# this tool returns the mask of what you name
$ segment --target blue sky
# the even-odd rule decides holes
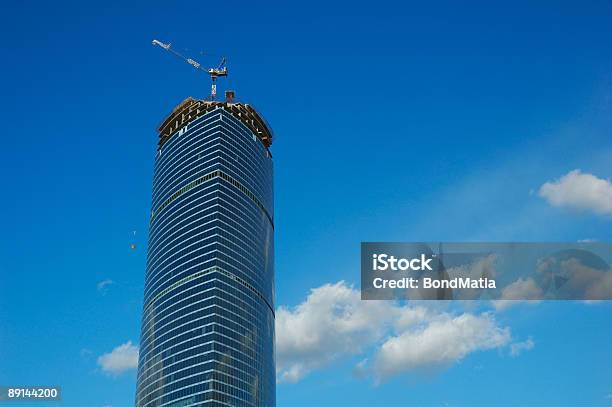
[[[209,90],[208,78],[150,45],[155,37],[197,57],[200,50],[229,57],[230,77],[219,86],[235,88],[239,100],[255,104],[274,127],[277,306],[285,306],[285,322],[296,323],[297,316],[318,310],[312,293],[338,295],[330,286],[349,296],[342,306],[360,307],[349,299],[359,280],[359,242],[364,241],[537,241],[612,240],[610,215],[604,202],[577,200],[565,189],[557,201],[538,192],[546,181],[566,188],[561,178],[577,168],[605,183],[612,175],[612,7],[604,2],[410,3],[202,3],[25,3],[5,5],[0,30],[3,46],[3,73],[0,78],[3,143],[0,160],[3,194],[0,223],[4,236],[0,251],[0,384],[58,384],[64,387],[63,402],[49,405],[117,407],[134,405],[135,370],[114,375],[104,371],[97,358],[128,342],[138,345],[156,128],[171,108],[187,96],[205,97]],[[298,382],[278,384],[278,405],[428,406],[521,405],[612,405],[612,305],[555,302],[498,311],[484,305],[440,305],[426,312],[425,331],[438,325],[456,327],[468,314],[489,333],[508,335],[496,343],[475,341],[473,347],[443,363],[424,363],[422,370],[407,366],[381,383],[356,368],[363,360],[374,360],[394,332],[373,335],[360,345],[320,341],[321,349],[282,348],[295,364],[318,360]],[[512,344],[527,343],[531,337],[534,347],[512,357]],[[128,249],[135,229],[138,250]]]

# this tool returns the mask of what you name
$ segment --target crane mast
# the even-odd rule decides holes
[[[220,64],[216,68],[214,67],[206,69],[198,62],[193,59],[184,56],[178,52],[171,48],[171,43],[166,44],[158,40],[154,39],[151,43],[155,46],[158,46],[164,50],[176,56],[195,68],[206,73],[210,76],[212,84],[211,87],[211,100],[215,100],[216,96],[216,81],[218,77],[224,77],[228,75],[228,71],[226,65],[226,59],[224,56],[221,60]]]

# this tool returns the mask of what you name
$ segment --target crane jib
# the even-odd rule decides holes
[[[225,67],[226,63],[226,58],[224,57],[222,58],[220,63],[217,68],[210,68],[206,70],[202,68],[200,63],[196,61],[191,58],[188,58],[171,48],[170,42],[167,44],[155,39],[152,42],[152,44],[160,47],[166,51],[176,56],[197,69],[203,70],[209,74],[213,83],[211,89],[211,99],[214,100],[216,95],[216,88],[215,81],[217,77],[223,76],[227,76],[228,74],[227,68]]]

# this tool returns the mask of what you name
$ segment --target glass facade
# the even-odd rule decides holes
[[[274,261],[272,159],[267,146],[244,118],[227,104],[199,101],[208,104],[204,112],[175,126],[159,149],[155,164],[151,220],[146,275],[136,402],[137,407],[239,406],[275,406],[274,317]]]

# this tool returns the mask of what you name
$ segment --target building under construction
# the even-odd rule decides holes
[[[136,407],[243,406],[260,406],[275,407],[274,310],[274,220],[272,158],[269,149],[273,140],[271,129],[257,111],[247,104],[234,102],[232,92],[227,92],[225,101],[186,99],[175,108],[159,127],[158,151],[155,161],[151,215],[136,399]]]

